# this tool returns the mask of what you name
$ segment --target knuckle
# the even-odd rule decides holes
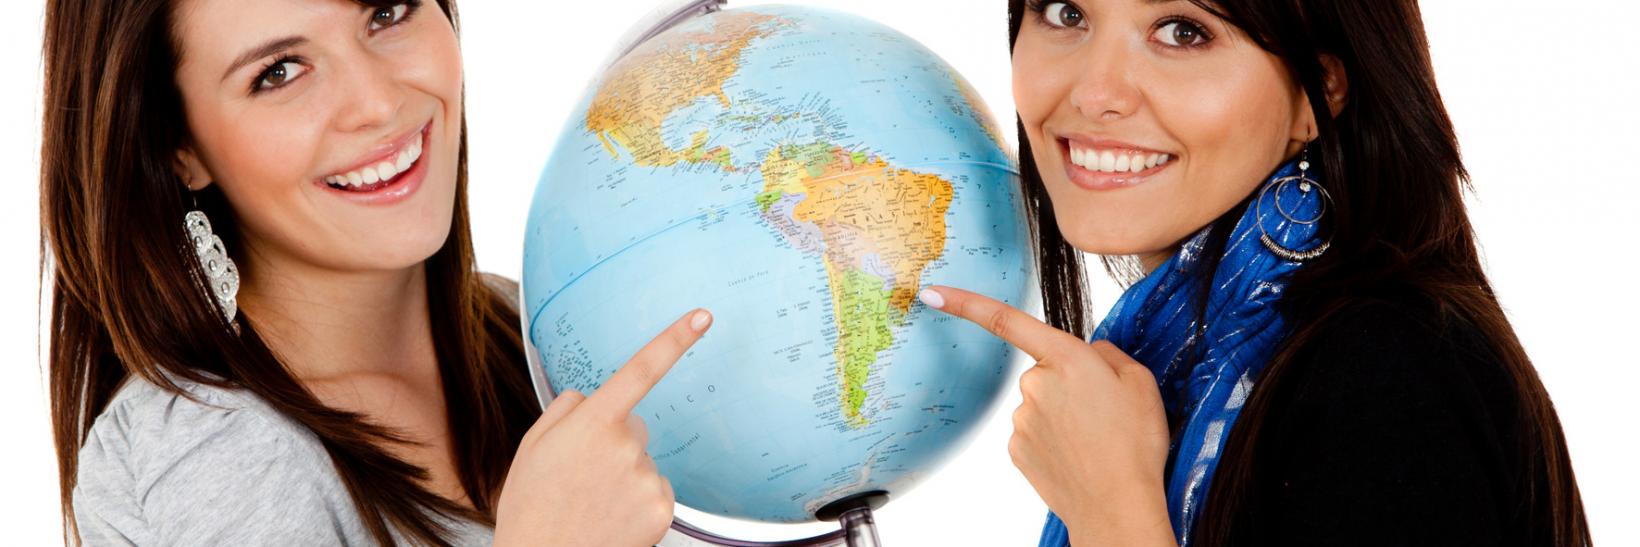
[[[1023,396],[1027,398],[1033,398],[1038,395],[1041,388],[1042,376],[1042,369],[1034,367],[1027,370],[1020,376],[1019,383],[1019,388]]]
[[[1015,431],[1014,436],[1017,437],[1027,430],[1031,424],[1029,408],[1025,405],[1022,405],[1016,409],[1012,416],[1012,422]]]
[[[987,330],[1001,337],[1006,332],[1011,322],[1011,315],[1008,309],[1004,308],[999,308],[988,313],[985,323]]]
[[[614,449],[625,450],[636,444],[632,436],[633,432],[628,424],[623,420],[599,420],[595,426],[596,434],[601,438],[596,442],[601,442]]]
[[[1021,465],[1025,458],[1024,441],[1017,435],[1011,437],[1008,446],[1008,451],[1011,461],[1017,467]]]
[[[669,480],[665,476],[661,476],[659,479],[663,497],[665,502],[672,503],[674,500],[674,490]]]
[[[668,342],[672,345],[667,349],[678,352],[692,344],[693,336],[687,328],[681,324],[675,328],[669,329],[667,336]]]
[[[1149,368],[1141,364],[1136,363],[1132,363],[1125,366],[1121,369],[1121,374],[1129,378],[1133,382],[1141,386],[1150,385],[1154,385],[1156,381],[1154,374]]]
[[[632,368],[632,377],[645,386],[651,385],[658,380],[658,375],[652,363],[646,360],[638,359],[629,363],[627,367]]]

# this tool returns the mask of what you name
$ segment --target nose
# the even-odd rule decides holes
[[[335,120],[339,130],[353,132],[391,126],[406,102],[407,91],[402,82],[398,81],[390,63],[378,58],[370,51],[362,49],[335,67],[343,74],[340,78],[342,85],[340,93],[343,98],[338,104]]]
[[[1099,121],[1116,121],[1132,115],[1139,107],[1142,101],[1142,95],[1133,80],[1133,69],[1134,56],[1128,44],[1118,38],[1114,32],[1107,32],[1084,43],[1078,56],[1083,60],[1074,70],[1079,70],[1070,94],[1070,105],[1087,118]]]

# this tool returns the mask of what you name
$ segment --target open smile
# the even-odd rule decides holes
[[[416,130],[410,132],[394,140],[391,145],[344,170],[320,178],[318,182],[325,188],[357,202],[369,204],[383,204],[401,201],[414,192],[425,178],[427,170],[423,158],[425,148],[430,138],[431,120]]]
[[[1117,141],[1084,139],[1075,137],[1061,137],[1057,139],[1068,176],[1074,184],[1092,190],[1109,190],[1137,185],[1146,179],[1166,169],[1177,157],[1172,154]]]

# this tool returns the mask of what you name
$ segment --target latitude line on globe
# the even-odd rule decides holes
[[[683,219],[631,242],[602,259],[595,262],[551,293],[531,314],[529,325],[533,331],[540,316],[551,303],[581,279],[606,263],[653,238],[689,223],[705,219],[711,212],[705,212]],[[907,164],[903,164],[902,168],[909,169],[933,165],[958,164],[974,165],[999,169],[1019,177],[1020,173],[1013,165],[973,160],[936,160]],[[756,197],[746,200],[739,200],[739,204],[756,203]],[[844,175],[834,175],[816,180],[823,180],[840,177]],[[531,343],[535,342],[532,335]]]
[[[539,319],[539,315],[556,299],[582,278],[600,267],[607,262],[621,255],[635,247],[653,238],[689,223],[705,219],[709,213],[701,213],[681,220],[636,240],[617,250],[606,257],[592,264],[556,290],[531,314],[530,325],[532,331]]]

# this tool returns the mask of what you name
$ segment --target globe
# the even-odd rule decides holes
[[[963,446],[996,401],[1007,377],[1011,348],[984,330],[921,305],[915,295],[928,284],[958,285],[1017,305],[1025,295],[1029,276],[1016,166],[992,118],[970,85],[940,58],[900,32],[855,16],[812,8],[762,6],[723,10],[686,21],[641,43],[603,72],[572,112],[547,161],[529,211],[522,281],[523,320],[538,391],[591,393],[649,340],[692,307],[714,312],[714,326],[635,408],[650,429],[648,451],[685,506],[721,516],[777,523],[809,522],[830,503],[870,492],[892,498],[911,489]]]

